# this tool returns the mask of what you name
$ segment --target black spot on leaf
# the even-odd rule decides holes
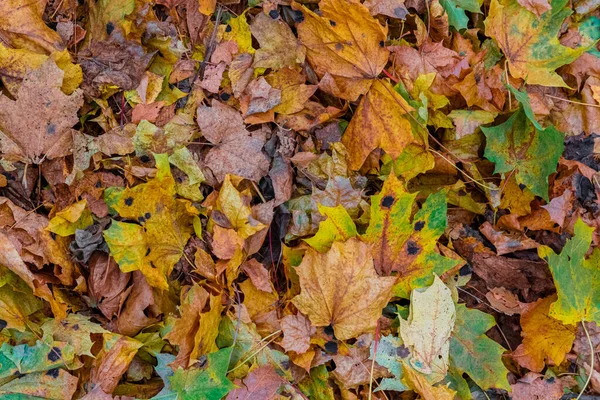
[[[303,13],[299,10],[293,10],[292,15],[293,20],[297,23],[301,23],[303,22],[305,18]]]
[[[424,228],[425,224],[425,222],[423,221],[417,221],[414,226],[414,230],[418,232],[422,230]]]
[[[269,11],[269,16],[273,19],[277,19],[279,16],[279,12],[276,10],[273,10]]]
[[[328,335],[329,336],[333,337],[335,340],[335,337],[334,330],[332,325],[329,325],[324,328],[324,333]]]
[[[151,213],[147,212],[146,212],[144,216],[144,217],[146,220],[151,218]]]
[[[0,319],[0,330],[4,329],[7,325],[7,322],[4,320]]]
[[[142,155],[140,158],[140,160],[144,163],[146,163],[150,161],[150,157],[146,155]]]
[[[383,40],[379,42],[380,47],[384,47],[385,46],[385,42]]]
[[[137,218],[137,221],[141,224],[145,222],[145,218],[142,216],[141,216]]]
[[[129,197],[124,200],[126,201],[124,201],[127,206],[131,206],[133,203],[133,198],[131,197]]]
[[[47,357],[49,361],[54,362],[55,362],[61,358],[61,352],[60,348],[56,347],[52,347]]]
[[[108,35],[111,35],[115,28],[114,24],[112,22],[108,22],[106,25],[106,31]]]
[[[472,269],[470,265],[469,264],[465,264],[459,271],[459,275],[461,276],[465,276],[468,275],[472,273]]]
[[[147,252],[146,252],[145,256],[148,256],[150,254],[151,250],[150,248],[147,248]]]
[[[386,196],[382,199],[381,204],[382,208],[384,208],[389,209],[393,204],[395,200],[396,199],[392,196],[388,196],[390,195]]]
[[[410,352],[408,348],[403,345],[402,345],[396,349],[396,352],[397,356],[401,358],[405,358],[409,356]]]
[[[335,21],[331,20],[329,20],[330,25],[333,27],[335,27],[337,24]]]
[[[228,101],[230,99],[231,95],[228,93],[224,93],[220,94],[220,96],[221,100],[226,101]]]
[[[526,188],[526,185],[522,183],[520,183],[519,186],[520,189],[523,190]]]
[[[57,378],[59,375],[59,370],[58,368],[54,368],[49,370],[46,372],[46,375],[51,377],[53,378]]]
[[[80,328],[78,324],[74,324],[76,325],[73,325],[72,329],[75,331],[78,331]]]
[[[410,255],[415,255],[419,253],[420,249],[420,248],[413,240],[409,240],[407,243],[407,253]]]
[[[227,33],[232,31],[232,27],[229,25],[227,25],[226,29],[225,27],[225,32],[227,32]]]

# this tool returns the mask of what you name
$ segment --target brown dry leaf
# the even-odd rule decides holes
[[[217,225],[214,229],[212,240],[212,249],[214,254],[219,258],[225,260],[231,259],[244,245],[244,240],[239,236],[235,230],[223,228]]]
[[[349,167],[357,171],[371,152],[377,148],[381,148],[394,159],[398,157],[408,144],[416,141],[413,135],[411,125],[405,114],[414,110],[394,89],[386,80],[375,80],[369,91],[362,99],[342,138],[342,142],[346,147],[350,156]]]
[[[385,368],[375,363],[372,377],[371,374],[371,368],[372,360],[369,359],[370,355],[369,347],[371,343],[371,339],[369,335],[364,335],[358,338],[356,345],[348,349],[347,355],[338,354],[332,357],[336,367],[332,374],[335,379],[339,382],[344,389],[349,389],[354,388],[360,385],[364,385],[369,383],[370,379],[376,379],[389,376],[389,371]]]
[[[286,68],[271,73],[264,78],[272,87],[281,91],[280,102],[272,111],[281,114],[292,114],[301,111],[308,100],[315,92],[318,86],[314,85],[305,85],[306,78],[301,72],[294,69]]]
[[[281,321],[281,327],[284,337],[280,344],[287,352],[292,351],[298,354],[302,354],[308,351],[310,347],[310,336],[316,333],[315,327],[311,326],[311,322],[304,315],[300,314],[285,316]]]
[[[567,188],[561,196],[555,197],[551,200],[549,204],[542,206],[550,215],[550,219],[562,227],[567,216],[567,215],[571,210],[573,206],[574,195],[572,191]]]
[[[394,18],[405,19],[409,12],[408,12],[407,8],[404,3],[404,0],[367,0],[362,4],[368,8],[370,13],[374,16],[379,15],[385,15]]]
[[[427,381],[426,376],[421,374],[404,364],[402,364],[404,375],[403,382],[421,396],[425,400],[454,400],[456,392],[448,387],[441,384],[437,387],[432,385],[431,383]]]
[[[255,51],[253,68],[264,68],[281,69],[287,67],[293,67],[304,62],[306,49],[301,46],[288,25],[280,19],[274,19],[262,12],[257,15],[250,27],[252,34],[258,42],[260,47]]]
[[[257,182],[268,172],[269,161],[262,152],[262,148],[265,142],[265,138],[260,136],[260,132],[249,133],[246,129],[240,113],[234,109],[216,100],[212,100],[211,107],[200,106],[197,111],[197,120],[202,133],[207,140],[216,145],[209,152],[205,159],[205,164],[210,167],[217,179],[222,182],[227,174],[237,175]]]
[[[180,317],[175,322],[172,329],[165,337],[171,344],[179,346],[179,351],[176,358],[171,365],[176,368],[179,367],[186,368],[196,362],[201,355],[213,352],[218,350],[215,342],[218,332],[218,327],[220,320],[220,314],[222,309],[220,296],[212,296],[203,288],[195,284],[186,291],[182,292],[181,298]],[[210,306],[210,311],[202,312],[207,304]]]
[[[72,128],[78,121],[77,112],[83,104],[83,93],[78,89],[70,95],[65,95],[61,90],[64,73],[52,60],[47,60],[38,70],[34,70],[27,74],[19,91],[18,99],[14,101],[5,96],[0,97],[0,149],[7,160],[38,164],[47,159],[51,159],[68,155],[71,151],[74,130]],[[27,124],[22,123],[27,120]]]
[[[271,284],[268,270],[259,262],[255,259],[250,259],[242,264],[241,268],[248,276],[252,282],[254,286],[258,289],[270,293],[274,292]]]
[[[354,238],[343,243],[335,242],[327,253],[322,254],[312,249],[307,250],[301,263],[296,270],[300,280],[301,293],[291,301],[302,312],[307,315],[315,326],[332,326],[337,338],[341,340],[350,339],[368,331],[373,331],[382,309],[391,298],[391,290],[396,280],[394,277],[378,277],[374,268],[369,246]]]
[[[493,244],[498,255],[502,255],[511,253],[518,251],[537,248],[539,244],[522,233],[518,232],[504,232],[496,230],[487,220],[480,228],[481,233]]]
[[[575,326],[567,325],[563,325],[560,321],[549,316],[548,314],[551,304],[556,301],[556,294],[528,305],[527,309],[521,314],[521,321],[523,341],[521,345],[514,351],[512,357],[522,366],[534,372],[540,372],[545,367],[546,362],[558,365],[564,361],[566,355],[571,349],[575,336]]]
[[[274,400],[279,398],[277,393],[281,385],[287,384],[288,382],[278,375],[273,366],[269,365],[265,365],[255,369],[250,372],[243,382],[236,382],[238,387],[229,393],[226,400]]]
[[[123,306],[114,325],[116,331],[124,335],[130,336],[134,336],[141,330],[146,327],[159,321],[162,312],[157,304],[157,300],[162,296],[166,297],[166,293],[154,289],[149,285],[144,276],[140,271],[132,271],[132,278],[133,285],[128,290],[127,296],[121,295],[121,303]]]
[[[37,53],[50,53],[56,50],[62,50],[63,45],[60,35],[46,25],[42,17],[47,4],[48,0],[31,0],[24,3],[22,0],[3,0],[0,4],[0,35],[2,41],[14,48],[21,48],[31,50]]]
[[[127,370],[133,358],[136,354],[139,348],[144,344],[132,338],[111,333],[103,333],[104,341],[103,348],[95,358],[93,367],[91,371],[90,384],[97,385],[106,393],[112,393],[118,384],[122,376]]]
[[[369,14],[369,10],[357,0],[324,0],[319,3],[320,11],[320,16],[295,2],[292,5],[295,10],[301,11],[304,17],[297,27],[300,41],[307,49],[307,59],[321,80],[319,87],[337,97],[354,101],[362,94],[366,93],[372,83],[387,63],[389,52],[385,47],[385,41],[387,37],[387,28],[383,26]],[[356,36],[357,31],[362,34]]]
[[[99,309],[106,318],[111,319],[118,314],[123,301],[121,298],[124,294],[130,279],[131,273],[123,273],[113,258],[109,258],[106,254],[99,252],[94,252],[91,256],[88,262],[90,273],[88,280],[88,286],[90,294],[95,301]]]
[[[553,377],[545,380],[544,376],[533,372],[529,372],[525,376],[518,380],[515,384],[511,385],[512,389],[512,400],[556,400],[562,398],[564,391],[564,386],[562,381]]]
[[[454,88],[458,90],[467,102],[467,106],[477,106],[487,111],[492,112],[502,111],[505,101],[507,95],[507,91],[500,78],[502,72],[499,66],[496,65],[487,71],[482,61],[474,67],[472,72],[466,76],[462,81],[454,85]]]
[[[486,295],[486,298],[489,302],[491,306],[509,316],[516,314],[520,314],[524,308],[524,304],[519,301],[517,296],[513,293],[502,287],[492,288]]]
[[[256,114],[268,112],[281,103],[281,90],[275,89],[266,81],[264,77],[261,77],[252,81],[247,85],[245,95],[242,97],[240,107],[245,117]]]

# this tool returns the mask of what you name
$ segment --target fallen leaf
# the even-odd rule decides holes
[[[366,93],[387,62],[389,52],[385,47],[385,42],[388,30],[369,14],[369,10],[358,1],[327,0],[320,3],[320,15],[294,2],[292,7],[302,13],[304,19],[297,25],[299,40],[306,48],[306,58],[321,79],[319,87],[324,90],[344,99],[354,101],[362,94]],[[361,32],[361,36],[356,36],[354,32]]]
[[[280,69],[288,67],[290,68],[303,63],[305,56],[305,49],[299,45],[298,41],[292,32],[288,24],[279,19],[274,19],[262,12],[256,16],[250,27],[250,31],[259,43],[260,48],[255,52],[253,66],[255,68],[265,68]]]
[[[515,400],[527,400],[531,399],[542,400],[551,400],[560,399],[564,392],[564,385],[560,379],[551,378],[545,379],[545,377],[529,371],[525,377],[520,379],[517,383],[511,385],[512,389],[512,398]]]
[[[280,344],[287,352],[292,351],[301,354],[306,353],[310,346],[310,337],[317,332],[315,328],[311,326],[311,322],[301,314],[289,315],[284,317],[281,321],[281,325],[284,337]]]
[[[352,238],[345,242],[335,242],[327,253],[321,254],[313,250],[307,250],[301,263],[296,270],[300,279],[301,293],[292,300],[295,306],[308,317],[315,326],[332,326],[337,338],[341,340],[350,339],[374,328],[383,308],[391,297],[391,289],[396,279],[392,277],[378,277],[374,269],[368,246],[357,239]]]
[[[273,289],[270,282],[269,275],[269,271],[260,263],[255,259],[250,259],[242,264],[241,268],[248,276],[256,288],[265,292],[272,293]]]
[[[227,395],[227,400],[237,400],[241,399],[250,400],[273,400],[277,398],[277,393],[280,387],[286,383],[277,373],[273,366],[262,366],[251,371],[240,386],[242,386],[233,390]]]
[[[436,374],[445,375],[448,365],[449,343],[450,337],[454,328],[455,312],[454,303],[452,299],[451,292],[436,275],[433,284],[423,291],[416,289],[411,292],[410,317],[406,320],[400,318],[400,335],[411,353],[410,363],[413,368],[422,373],[428,375],[435,371]]]
[[[10,160],[38,164],[47,159],[51,159],[67,155],[71,152],[73,127],[78,121],[77,112],[83,103],[83,95],[81,91],[77,90],[68,96],[61,91],[61,87],[64,74],[52,60],[48,60],[38,70],[34,70],[27,74],[19,91],[18,97],[16,101],[11,100],[5,96],[0,97],[0,139],[0,145],[5,157]],[[28,121],[27,128],[23,126],[22,121]]]
[[[527,306],[521,316],[522,335],[523,339],[522,343],[514,351],[512,357],[522,366],[534,372],[541,372],[545,366],[547,361],[557,366],[561,364],[565,359],[566,354],[571,350],[575,336],[575,326],[564,325],[558,320],[549,315],[550,306],[556,301],[556,296],[551,296],[540,300]]]
[[[562,78],[555,72],[556,68],[570,63],[587,50],[584,46],[574,49],[561,45],[557,36],[564,19],[571,14],[571,10],[565,7],[567,0],[552,1],[552,10],[543,14],[538,21],[538,16],[520,5],[516,0],[492,0],[488,16],[484,22],[486,34],[495,40],[506,56],[510,72],[513,77],[525,79],[528,84],[561,87],[566,87]]]
[[[413,370],[410,367],[404,366],[404,376],[403,381],[408,387],[412,389],[420,395],[421,395],[424,400],[450,400],[455,398],[456,392],[443,385],[437,386],[432,386],[424,376]]]

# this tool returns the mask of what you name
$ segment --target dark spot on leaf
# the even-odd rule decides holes
[[[342,43],[336,43],[335,48],[338,51],[342,51],[343,49],[344,48]]]
[[[56,347],[52,347],[47,357],[49,361],[54,362],[55,362],[61,358],[61,352],[60,348]]]
[[[409,349],[403,345],[401,345],[397,348],[396,349],[396,355],[401,358],[407,358],[410,353]]]
[[[48,124],[46,129],[48,134],[52,135],[56,133],[56,126],[54,124],[50,123],[51,124]]]
[[[554,223],[553,226],[555,228],[556,228],[560,226],[558,223]]]
[[[108,22],[106,25],[106,31],[108,35],[111,35],[115,28],[114,24],[112,22]]]
[[[394,13],[396,17],[404,20],[407,14],[407,10],[404,8],[401,7],[397,7],[394,9]]]
[[[137,221],[141,224],[145,222],[145,218],[142,216],[141,216],[137,218]]]
[[[292,13],[292,17],[295,23],[301,23],[303,22],[305,18],[303,13],[299,10],[293,10]]]
[[[13,374],[13,376],[17,377],[15,378],[20,378],[24,376],[25,376],[25,374],[18,372],[20,371],[15,371]]]
[[[333,341],[330,341],[326,343],[324,347],[325,347],[326,352],[327,352],[330,354],[337,354],[338,349],[338,345],[337,342]]]
[[[228,93],[222,93],[220,96],[221,100],[226,101],[228,101],[230,99],[231,95]]]
[[[142,155],[140,158],[140,160],[144,163],[146,163],[150,161],[150,157],[146,155]]]
[[[331,20],[329,20],[330,25],[333,27],[335,27],[337,24],[335,21]]]
[[[229,25],[227,25],[225,29],[225,32],[230,32],[232,31],[232,27]]]
[[[553,377],[549,377],[551,378],[546,379],[546,383],[547,381],[550,385],[551,384],[555,382],[555,378]]]
[[[409,240],[407,243],[407,253],[410,255],[415,255],[419,253],[420,249],[420,248],[413,240]]]
[[[59,370],[58,368],[54,368],[49,370],[46,372],[46,375],[51,377],[53,378],[57,378],[59,374]]]
[[[462,189],[457,192],[459,193],[457,193],[459,197],[462,197],[467,195],[466,191]]]
[[[459,271],[459,275],[461,276],[465,276],[468,275],[472,273],[472,269],[470,265],[469,264],[465,264]]]
[[[285,370],[288,370],[290,367],[290,361],[288,360],[284,360],[280,362],[280,366]]]
[[[151,218],[151,213],[147,212],[146,212],[144,216],[144,217],[146,220]]]
[[[4,329],[7,325],[7,322],[4,320],[0,319],[0,330]]]
[[[526,185],[522,183],[520,183],[519,186],[520,189],[523,190],[526,188]]]
[[[124,201],[127,206],[131,206],[133,203],[133,198],[131,197],[129,197],[124,200],[126,201]]]
[[[279,12],[276,10],[273,10],[269,11],[269,16],[273,19],[277,19],[279,16]]]
[[[423,221],[417,221],[414,226],[414,230],[418,232],[422,230],[424,228],[425,224],[425,222]]]
[[[95,185],[96,188],[100,188],[102,187],[102,183],[99,181],[97,181]]]
[[[380,47],[384,47],[385,46],[385,42],[383,40],[379,42]]]
[[[57,233],[51,232],[50,231],[50,235],[52,239],[52,240],[56,240],[57,235],[55,234]]]
[[[72,329],[76,331],[78,331],[80,328],[78,324],[74,324],[76,325],[73,325]]]
[[[382,208],[384,208],[389,209],[393,204],[395,200],[396,199],[392,196],[388,196],[390,195],[386,196],[382,199],[381,204]]]
[[[147,252],[146,252],[145,256],[148,256],[150,254],[151,250],[150,248],[147,248]]]

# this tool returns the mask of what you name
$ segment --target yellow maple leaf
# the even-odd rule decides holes
[[[327,253],[322,254],[312,249],[307,250],[302,262],[296,269],[300,281],[301,293],[292,300],[295,306],[308,317],[315,326],[332,326],[338,339],[344,340],[356,337],[365,332],[374,330],[376,323],[392,294],[391,290],[396,280],[394,277],[378,277],[375,271],[369,246],[357,239],[353,238],[345,242],[335,242]]]

